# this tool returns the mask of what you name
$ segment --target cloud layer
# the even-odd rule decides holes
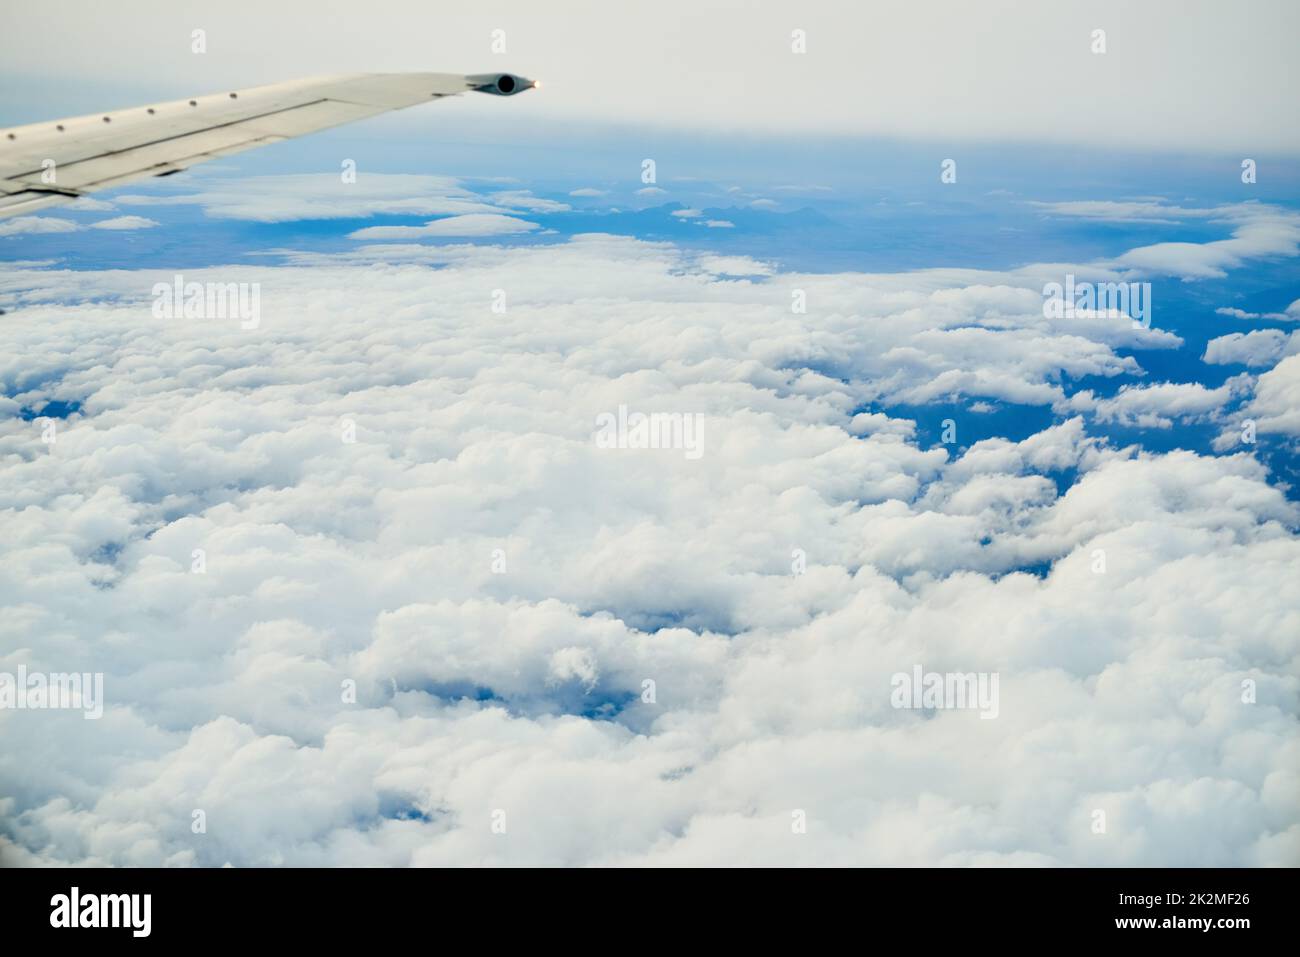
[[[105,671],[106,715],[0,711],[0,855],[6,863],[189,864],[1294,864],[1300,860],[1298,705],[1297,510],[1253,454],[1153,453],[1107,441],[1095,425],[1117,419],[1211,417],[1228,402],[1248,403],[1263,429],[1295,435],[1297,355],[1223,389],[1157,384],[1081,401],[1072,380],[1140,374],[1131,348],[1177,349],[1178,336],[1113,318],[1044,319],[1041,286],[1061,269],[812,275],[625,238],[591,235],[531,248],[382,244],[270,266],[194,270],[185,280],[260,283],[261,321],[155,318],[149,290],[170,273],[0,269],[0,285],[20,302],[1,327],[0,543],[0,668]],[[1000,674],[1000,716],[891,708],[890,676],[915,667]],[[952,442],[919,443],[917,417],[937,402],[1054,406],[1055,424],[1021,441],[964,438],[978,412],[957,419]],[[619,409],[702,417],[703,450],[602,448],[593,438],[597,416]]]
[[[482,7],[432,7],[414,0],[370,0],[368,16],[313,26],[310,43],[289,43],[315,15],[315,4],[295,0],[271,5],[238,0],[207,11],[202,25],[214,54],[196,58],[189,49],[194,16],[163,0],[137,0],[124,26],[109,33],[118,56],[113,89],[99,66],[107,29],[84,0],[57,7],[18,5],[0,46],[9,70],[38,87],[44,79],[81,85],[97,94],[83,108],[92,111],[173,77],[177,96],[323,73],[425,69],[473,73],[503,68],[545,80],[544,90],[508,102],[469,97],[435,106],[449,120],[459,115],[546,123],[600,120],[715,131],[760,131],[784,136],[821,134],[911,137],[945,143],[996,140],[1196,152],[1260,158],[1300,152],[1300,128],[1293,121],[1297,70],[1292,48],[1300,17],[1291,0],[1255,0],[1245,16],[1231,4],[1210,0],[1019,2],[987,6],[947,0],[865,6],[848,0],[749,4],[742,16],[728,3],[668,2],[630,28],[621,11],[597,0],[572,0],[551,13],[517,0]],[[441,122],[410,116],[408,129],[425,131]]]

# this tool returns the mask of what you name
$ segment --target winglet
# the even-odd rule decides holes
[[[466,77],[474,90],[495,95],[509,96],[539,86],[538,82],[513,74],[504,73],[500,74],[487,74],[471,75]]]

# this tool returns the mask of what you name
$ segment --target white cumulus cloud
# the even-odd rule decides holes
[[[1068,410],[1074,378],[1140,373],[1129,348],[1177,348],[1177,337],[1096,316],[1061,324],[1042,317],[1043,266],[1001,273],[948,269],[889,275],[787,273],[768,263],[595,234],[544,246],[377,244],[270,265],[194,269],[187,280],[260,283],[262,322],[154,317],[150,289],[170,272],[0,266],[0,281],[18,303],[0,327],[0,670],[103,670],[107,706],[98,722],[70,712],[0,710],[0,853],[7,862],[137,865],[836,864],[1294,865],[1300,846],[1296,590],[1300,513],[1250,451],[1221,456],[1120,447],[1092,430],[1103,401],[1119,416],[1213,417],[1238,387],[1151,386]],[[893,708],[891,677],[914,669],[999,674],[999,716]],[[702,454],[598,444],[596,418],[619,410],[699,417]],[[920,440],[963,402],[1055,405],[1054,424],[1021,440],[963,437],[979,414],[957,414],[955,442]],[[1295,429],[1297,355],[1260,376],[1249,400],[1270,429]],[[67,403],[50,445],[40,410]],[[487,308],[492,288],[511,290],[507,313]],[[807,834],[791,836],[791,810],[807,813]],[[207,834],[190,832],[193,809],[206,811]],[[1093,810],[1106,810],[1107,834],[1091,833]],[[494,810],[506,813],[507,835],[490,832]]]

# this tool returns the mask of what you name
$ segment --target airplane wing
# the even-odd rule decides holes
[[[0,218],[20,214],[148,177],[169,175],[208,160],[413,105],[470,91],[510,96],[535,86],[535,82],[510,74],[395,73],[338,75],[312,78],[0,130]]]

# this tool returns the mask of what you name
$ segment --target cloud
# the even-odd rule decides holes
[[[1188,218],[1231,227],[1231,238],[1204,243],[1182,242],[1164,242],[1131,249],[1113,260],[1101,260],[1094,264],[1100,268],[1129,269],[1147,275],[1172,275],[1188,280],[1218,278],[1252,260],[1300,255],[1300,213],[1283,207],[1253,202],[1203,208],[1173,206],[1157,200],[1145,200],[1140,202],[1084,201],[1031,203],[1054,214],[1105,222],[1175,224]],[[1219,309],[1218,313],[1243,318],[1256,316],[1232,309]],[[1267,318],[1287,318],[1269,313]]]
[[[265,222],[279,222],[314,219],[367,218],[377,215],[453,215],[503,213],[509,210],[489,202],[460,185],[454,177],[372,173],[356,170],[355,181],[346,182],[341,174],[301,174],[258,176],[230,180],[220,179],[204,182],[199,192],[130,194],[113,197],[118,204],[151,206],[196,205],[215,218]]]
[[[1179,276],[1188,280],[1224,277],[1229,269],[1237,268],[1247,261],[1275,257],[1293,257],[1300,253],[1300,212],[1251,202],[1199,212],[1211,221],[1233,225],[1232,238],[1206,243],[1171,242],[1159,243],[1130,250],[1116,259],[1117,265],[1135,268],[1147,274]]]
[[[1125,426],[1168,429],[1177,421],[1184,423],[1205,420],[1224,407],[1237,392],[1238,383],[1231,381],[1214,390],[1197,383],[1161,383],[1143,386],[1123,385],[1113,398],[1096,399],[1090,391],[1077,393],[1066,404],[1070,409],[1091,411],[1099,422],[1112,422]]]
[[[405,239],[421,237],[479,237],[525,233],[540,228],[538,224],[509,216],[494,214],[469,214],[431,221],[422,226],[381,226],[364,228],[349,234],[349,238],[374,240]]]
[[[1031,205],[1055,215],[1105,222],[1173,225],[1186,218],[1198,218],[1207,215],[1208,211],[1169,205],[1159,200],[1151,200],[1138,202],[1100,201],[1091,200],[1087,201],[1049,202],[1032,201]]]
[[[969,440],[961,402],[1067,403],[1078,378],[1142,372],[1130,351],[1177,346],[1170,334],[1096,316],[1061,324],[1042,317],[1043,267],[878,274],[781,272],[776,265],[602,234],[547,245],[385,244],[186,272],[191,281],[260,283],[263,319],[255,331],[228,320],[155,318],[150,290],[171,271],[0,267],[17,307],[0,326],[0,511],[0,671],[103,669],[108,705],[99,722],[72,713],[0,710],[0,853],[7,862],[138,865],[814,864],[1278,865],[1296,860],[1297,808],[1294,568],[1300,560],[1299,512],[1252,454],[1153,453],[1107,441],[1093,416],[1066,413],[1027,438]],[[891,707],[891,675],[915,667],[1000,674],[1000,717]],[[597,445],[595,418],[618,409],[702,416],[703,455]],[[1221,390],[1178,386],[1118,392],[1124,415],[1212,417]],[[1295,355],[1260,377],[1249,401],[1294,416]],[[77,402],[49,444],[20,411]],[[952,415],[960,437],[946,445],[931,436]],[[511,290],[506,313],[489,310],[491,289]],[[807,813],[808,833],[791,836],[791,810]],[[1091,833],[1092,810],[1107,811],[1107,834]],[[208,815],[201,840],[189,830],[194,808]],[[491,833],[493,811],[505,811],[507,834]]]
[[[513,209],[520,209],[543,214],[569,211],[572,207],[564,203],[535,196],[531,192],[523,190],[492,193],[491,200],[501,206]]]
[[[678,218],[689,219],[698,218],[703,215],[700,210],[692,208],[684,208],[682,209],[674,210],[671,215]]]
[[[122,216],[96,222],[89,224],[89,228],[105,230],[128,231],[155,227],[162,225],[153,219],[137,216]]]
[[[772,276],[776,271],[772,264],[756,260],[750,257],[740,256],[722,256],[710,254],[702,254],[695,260],[701,269],[713,275],[758,276]]]
[[[1295,437],[1300,436],[1300,356],[1293,353],[1283,358],[1273,369],[1260,375],[1256,382],[1253,397],[1240,409],[1239,416],[1242,421],[1249,419],[1254,423],[1257,433]]]
[[[710,219],[705,221],[704,225],[709,228],[734,228],[734,223],[727,220],[718,220]]]
[[[45,234],[74,232],[82,228],[80,224],[70,220],[52,217],[40,216],[19,216],[0,222],[0,236],[9,236],[31,234]]]
[[[66,209],[70,211],[94,211],[98,212],[111,211],[117,208],[115,204],[90,196],[83,196],[66,205]]]
[[[663,189],[656,186],[647,186],[636,191],[637,196],[651,197],[666,194],[666,190]]]
[[[607,195],[607,191],[589,187],[584,187],[570,191],[568,195],[572,197],[599,197]]]
[[[1247,334],[1235,333],[1209,340],[1202,360],[1210,364],[1243,364],[1249,366],[1273,366],[1284,356],[1300,351],[1300,333],[1286,333],[1279,329],[1254,330]]]
[[[1262,319],[1276,321],[1300,321],[1300,299],[1288,306],[1286,312],[1271,312],[1265,313],[1251,312],[1232,307],[1220,307],[1215,310],[1216,314],[1223,315],[1245,320],[1251,320]]]

